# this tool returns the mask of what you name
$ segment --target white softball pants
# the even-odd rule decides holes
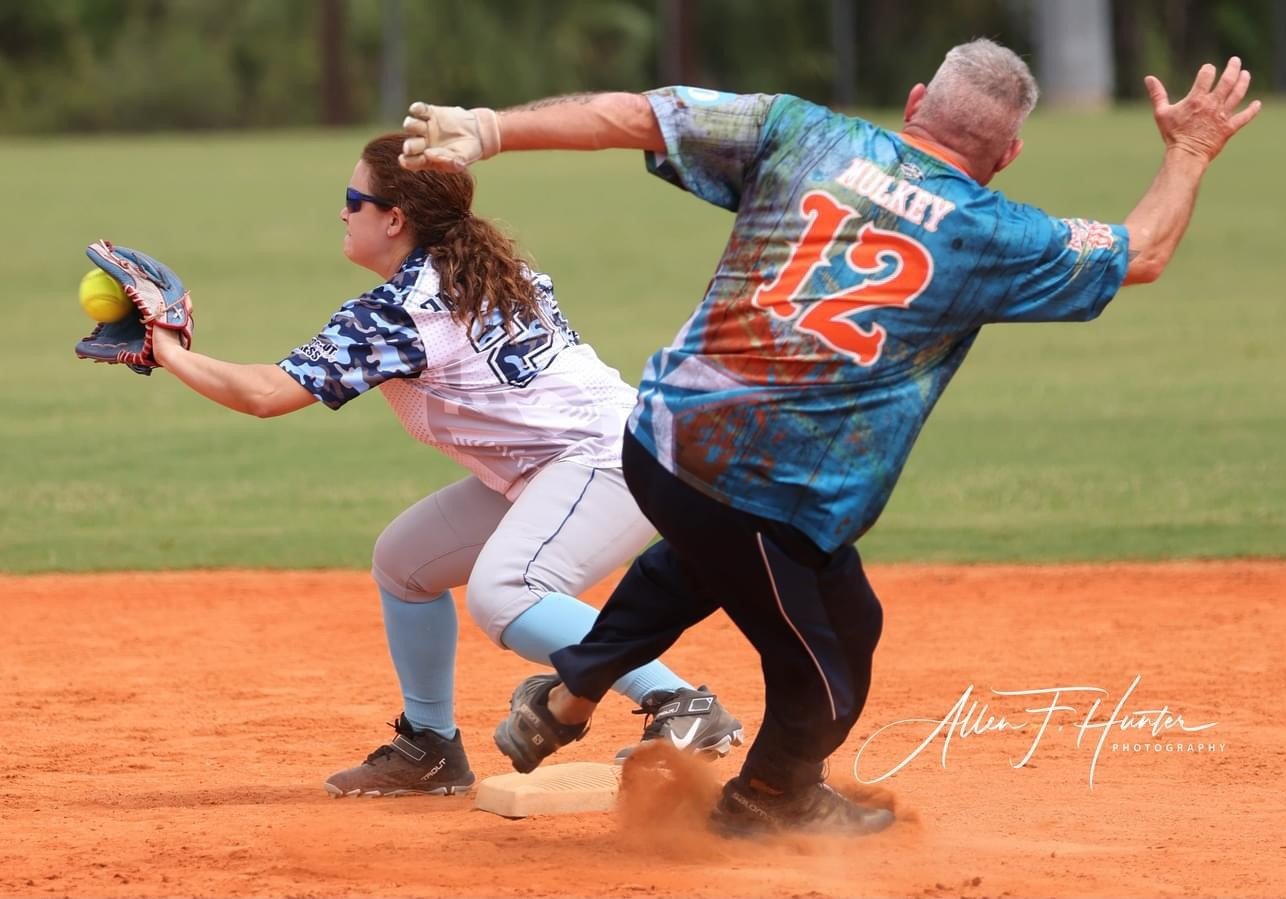
[[[621,469],[594,468],[575,462],[553,462],[541,470],[512,503],[471,475],[428,496],[404,511],[386,527],[374,546],[372,572],[380,587],[406,602],[432,601],[451,588],[466,585],[469,614],[497,646],[507,625],[546,595],[555,592],[575,597],[635,557],[656,533],[626,488]]]

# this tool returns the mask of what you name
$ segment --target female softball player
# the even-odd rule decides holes
[[[418,501],[390,523],[375,543],[372,570],[404,703],[392,741],[324,782],[330,795],[452,794],[475,782],[452,713],[457,621],[450,588],[467,585],[468,612],[497,645],[546,666],[553,651],[581,640],[598,614],[576,595],[634,557],[654,535],[623,482],[621,442],[636,393],[576,335],[558,308],[549,277],[529,270],[496,227],[471,212],[473,180],[467,173],[409,172],[397,164],[405,135],[390,134],[367,143],[350,179],[340,217],[346,227],[343,251],[349,260],[380,275],[383,283],[339,307],[323,330],[276,364],[236,364],[193,353],[158,328],[156,361],[197,393],[234,410],[267,418],[320,402],[334,409],[378,387],[410,435],[464,465],[470,475]],[[622,677],[614,686],[652,715],[643,739],[666,738],[691,751],[722,754],[743,741],[741,727],[704,688],[694,688],[657,661]]]

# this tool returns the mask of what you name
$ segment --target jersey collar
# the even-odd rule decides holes
[[[937,143],[920,138],[914,137],[899,131],[898,136],[906,143],[927,154],[959,170],[964,174],[972,178],[968,168],[967,163],[963,156]]]

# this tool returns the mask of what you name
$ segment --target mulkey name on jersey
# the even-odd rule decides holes
[[[838,176],[837,182],[892,213],[934,233],[943,219],[956,208],[954,203],[887,173],[869,160],[856,157],[845,172]]]

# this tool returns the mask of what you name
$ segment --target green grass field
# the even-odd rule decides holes
[[[182,273],[197,303],[198,349],[235,361],[273,361],[318,331],[338,304],[374,282],[341,256],[340,195],[367,131],[0,142],[7,212],[0,230],[10,338],[4,344],[8,387],[0,397],[0,568],[11,572],[242,566],[363,568],[382,525],[413,500],[461,475],[461,470],[404,434],[382,399],[368,396],[335,414],[319,406],[270,422],[239,416],[197,397],[162,372],[150,378],[74,359],[70,348],[90,327],[74,301],[87,243],[102,236],[155,254]],[[1206,180],[1193,228],[1169,272],[1155,285],[1127,290],[1095,324],[998,326],[987,330],[926,428],[884,518],[862,543],[867,560],[1065,560],[1286,555],[1286,307],[1286,183],[1279,175],[1286,116],[1272,108],[1230,147]],[[502,220],[554,280],[573,325],[633,382],[650,352],[669,340],[703,293],[732,217],[647,176],[637,153],[504,156],[478,167],[480,210]],[[1136,107],[1102,115],[1039,115],[1029,124],[1025,156],[993,185],[1011,196],[1065,214],[1119,221],[1149,183],[1161,153],[1149,113]]]

